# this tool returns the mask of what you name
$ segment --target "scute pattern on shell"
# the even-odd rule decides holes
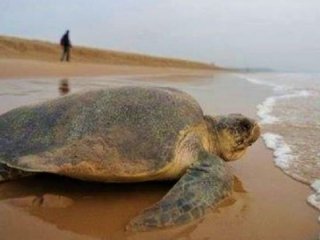
[[[192,97],[185,93],[174,89],[167,88],[126,86],[106,89],[71,95],[37,105],[18,108],[0,116],[0,160],[14,166],[21,166],[20,159],[25,156],[32,155],[40,155],[45,158],[44,152],[51,152],[87,138],[98,139],[104,143],[99,145],[103,151],[105,147],[116,149],[112,154],[123,161],[139,162],[144,161],[147,166],[143,169],[153,171],[163,168],[171,160],[179,132],[189,126],[199,124],[203,119],[203,114],[199,105]],[[50,163],[59,166],[66,163],[75,165],[84,160],[70,155],[63,157],[55,157],[53,152],[50,156]],[[111,164],[117,159],[108,159],[108,154],[106,158],[102,160],[105,165]],[[88,156],[88,161],[94,160]]]

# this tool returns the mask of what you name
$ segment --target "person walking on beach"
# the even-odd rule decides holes
[[[62,48],[63,53],[62,51],[61,61],[67,60],[65,61],[70,61],[70,48],[72,47],[71,42],[69,38],[69,31],[68,29],[62,37],[60,41],[60,44]]]

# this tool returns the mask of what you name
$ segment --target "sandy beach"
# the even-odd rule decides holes
[[[233,195],[208,211],[204,218],[181,227],[142,233],[131,233],[124,230],[126,223],[143,209],[158,201],[172,186],[175,182],[127,184],[100,184],[83,182],[56,176],[42,175],[0,184],[0,239],[135,239],[192,239],[207,240],[211,239],[228,240],[268,239],[313,240],[318,239],[320,228],[317,220],[319,213],[307,204],[306,197],[312,192],[308,186],[290,178],[274,166],[272,152],[266,148],[260,138],[241,160],[230,163],[236,177]],[[3,54],[0,63],[0,88],[7,89],[6,93],[1,95],[0,114],[18,106],[60,96],[57,88],[61,79],[68,78],[73,92],[116,84],[150,84],[170,86],[185,90],[196,98],[207,114],[223,114],[237,112],[256,118],[256,106],[270,94],[270,90],[264,86],[254,85],[236,77],[230,73],[218,70],[174,67],[115,64],[76,61],[69,64],[32,58],[26,59],[18,58],[5,58]]]

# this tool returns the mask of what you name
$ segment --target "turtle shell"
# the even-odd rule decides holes
[[[180,132],[190,126],[197,125],[203,121],[203,113],[199,105],[189,94],[171,88],[126,86],[124,87],[116,87],[70,95],[36,105],[21,107],[10,111],[0,116],[0,162],[4,163],[11,167],[33,172],[51,172],[87,180],[106,181],[137,176],[143,176],[157,173],[173,160],[174,152]]]

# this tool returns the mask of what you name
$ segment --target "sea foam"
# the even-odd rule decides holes
[[[315,192],[315,193],[309,196],[308,199],[307,199],[310,204],[320,210],[320,179],[318,179],[314,181],[311,185],[311,186]],[[319,221],[320,223],[320,215],[318,219]]]
[[[258,110],[257,115],[261,118],[260,123],[263,124],[272,124],[280,121],[280,119],[272,115],[271,114],[275,105],[277,101],[286,99],[304,97],[308,97],[312,95],[310,91],[304,90],[300,90],[298,91],[293,91],[292,93],[276,96],[272,96],[267,98],[263,103],[258,105],[257,108]]]
[[[260,79],[258,79],[250,77],[239,75],[241,76],[237,76],[248,81],[255,84],[268,86],[273,88],[277,88],[276,89],[284,87],[284,86],[279,85],[271,82]]]
[[[275,116],[271,115],[272,112],[275,105],[277,101],[282,100],[294,98],[304,97],[308,97],[312,95],[311,91],[305,90],[296,90],[291,87],[284,85],[274,83],[270,81],[263,80],[241,75],[237,75],[239,77],[257,85],[262,85],[271,87],[276,94],[275,96],[268,97],[263,103],[258,105],[257,107],[258,111],[257,114],[261,120],[260,119],[260,124],[272,124],[280,121],[280,119]]]
[[[276,165],[285,171],[289,169],[290,163],[295,157],[292,153],[291,149],[290,148],[285,142],[282,136],[272,133],[266,133],[262,135],[266,145],[268,148],[273,150],[274,160]]]
[[[261,119],[260,122],[262,124],[271,124],[279,121],[280,120],[276,117],[271,115],[271,113],[275,104],[276,100],[275,97],[268,97],[263,103],[258,105],[257,107],[258,111],[257,114],[260,118]]]

